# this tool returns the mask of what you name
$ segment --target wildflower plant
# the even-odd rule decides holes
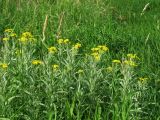
[[[17,86],[14,91],[23,91],[19,93],[15,92],[12,99],[7,100],[14,101],[6,104],[0,104],[3,108],[3,113],[10,112],[6,109],[11,107],[12,105],[15,109],[19,109],[20,103],[14,104],[16,100],[25,102],[26,110],[31,110],[36,112],[32,113],[28,113],[38,118],[39,113],[46,115],[51,113],[58,117],[56,119],[61,119],[63,115],[69,119],[75,119],[82,118],[83,115],[86,120],[89,114],[95,114],[91,118],[104,118],[100,115],[102,115],[106,109],[109,115],[114,119],[123,119],[125,120],[134,118],[135,113],[138,119],[143,111],[139,111],[143,100],[142,91],[146,90],[142,88],[147,88],[146,84],[142,87],[142,83],[148,79],[144,78],[138,79],[135,71],[136,68],[139,67],[139,57],[135,54],[127,54],[124,58],[116,59],[112,59],[109,55],[111,50],[107,46],[103,45],[97,45],[97,47],[93,47],[90,51],[86,51],[86,56],[80,52],[82,48],[85,52],[83,45],[79,42],[75,43],[68,39],[60,39],[55,42],[54,45],[49,45],[43,46],[40,53],[37,49],[37,41],[35,41],[35,37],[29,32],[25,32],[20,35],[19,39],[13,40],[14,44],[10,44],[11,40],[10,39],[5,41],[6,46],[2,47],[2,50],[4,50],[3,54],[6,55],[2,60],[3,61],[0,65],[1,77],[8,80],[11,79],[10,83],[18,85]],[[14,31],[8,29],[6,34],[10,34]],[[1,94],[4,98],[4,93],[9,90],[5,89]],[[14,68],[18,71],[13,72],[13,66],[17,66]],[[13,79],[9,74],[8,73],[16,76]],[[141,99],[141,103],[136,101]],[[13,52],[10,52],[12,48]],[[62,110],[68,110],[65,112]],[[138,91],[139,88],[141,91]],[[83,112],[80,111],[87,111]]]
[[[91,49],[92,53],[91,52],[91,56],[93,56],[93,59],[96,61],[100,61],[101,57],[105,52],[109,51],[109,48],[104,45],[100,45],[96,47]]]

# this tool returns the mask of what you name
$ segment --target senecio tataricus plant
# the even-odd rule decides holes
[[[115,120],[119,120],[140,119],[144,109],[143,103],[147,89],[147,84],[149,77],[137,75],[136,70],[140,64],[140,58],[135,54],[130,53],[119,59],[114,59],[109,55],[111,50],[107,45],[98,45],[85,52],[85,54],[80,51],[83,49],[83,43],[78,42],[76,43],[68,39],[58,39],[51,45],[46,45],[42,47],[41,51],[38,50],[37,45],[42,45],[40,40],[36,39],[31,32],[25,32],[20,35],[16,34],[13,29],[6,29],[4,32],[4,38],[1,40],[2,44],[0,47],[1,51],[0,60],[0,113],[0,118],[19,119],[47,119],[51,120],[53,118],[58,120],[63,119],[94,119],[98,120],[102,119]]]

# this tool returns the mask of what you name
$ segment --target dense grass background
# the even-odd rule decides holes
[[[45,34],[46,38],[45,43],[49,46],[54,45],[55,41],[59,38],[69,38],[73,43],[80,42],[84,49],[80,50],[81,54],[86,53],[93,47],[99,44],[103,44],[107,45],[110,49],[110,59],[121,59],[125,54],[130,53],[135,53],[141,58],[141,63],[138,69],[136,69],[136,76],[147,76],[150,78],[147,96],[144,101],[144,109],[145,113],[141,114],[139,118],[131,118],[133,119],[152,120],[156,120],[160,119],[159,112],[160,114],[160,77],[159,79],[160,71],[160,12],[160,1],[156,0],[86,0],[0,0],[0,39],[3,38],[3,31],[7,28],[13,28],[16,33],[20,35],[22,33],[26,31],[30,31],[36,38],[37,40],[41,41],[43,37],[42,33],[45,19],[46,15],[48,15],[48,20],[46,29]],[[44,117],[46,113],[40,112],[41,115],[33,110],[39,109],[30,109],[33,111],[26,118],[19,117],[28,114],[25,110],[27,106],[24,107],[18,104],[16,105],[22,108],[14,108],[17,110],[12,110],[9,114],[7,113],[0,112],[0,118],[23,119],[47,119],[51,120],[52,118]],[[95,114],[99,115],[99,105],[98,103],[94,109],[94,105],[86,107],[86,109],[92,109],[96,110]],[[88,117],[93,113],[88,110],[85,116],[79,119],[92,119],[94,117]],[[36,46],[36,51],[40,50],[41,52],[44,47],[40,43]],[[148,9],[141,15],[142,10],[147,3],[150,3]],[[62,117],[66,113],[62,112],[62,114],[58,115],[57,119],[63,119],[67,119]],[[116,119],[116,117],[108,118],[102,115],[102,119]],[[75,98],[71,95],[74,98],[71,98],[67,101],[74,101]],[[107,108],[101,113],[106,113],[109,108]],[[88,101],[86,101],[86,105],[90,105]],[[98,116],[93,119],[96,119],[100,119]],[[38,92],[37,96],[42,96]],[[74,119],[78,119],[70,117],[68,119]],[[117,118],[117,120],[126,118]],[[24,79],[21,75],[20,79]],[[84,110],[79,110],[80,113]],[[22,94],[21,92],[16,94]],[[36,99],[36,92],[35,95],[35,99]]]

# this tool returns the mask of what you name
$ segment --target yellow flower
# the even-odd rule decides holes
[[[146,77],[140,77],[139,80],[142,84],[143,83],[147,82],[148,78]]]
[[[90,54],[93,56],[96,56],[100,54],[96,52],[94,52]]]
[[[96,52],[101,53],[105,52],[109,50],[109,48],[103,45],[100,45],[95,48],[90,49],[93,51],[91,52]]]
[[[25,37],[21,37],[19,40],[20,42],[25,43],[27,42],[27,38]]]
[[[112,60],[112,63],[116,63],[121,64],[121,61],[119,60]]]
[[[63,42],[64,44],[68,44],[70,42],[69,39],[65,39]]]
[[[75,49],[79,49],[81,46],[81,44],[80,43],[76,43],[73,48]]]
[[[131,59],[139,59],[139,57],[135,54],[127,54],[127,57]]]
[[[58,44],[63,44],[64,40],[63,39],[59,39],[58,41],[57,39]]]
[[[8,41],[10,39],[6,37],[1,40],[5,41]]]
[[[51,53],[56,53],[57,52],[57,48],[53,46],[49,48],[48,47],[48,52]]]
[[[69,44],[70,43],[69,39],[64,39],[66,40],[60,39],[57,40],[58,44]]]
[[[99,53],[95,52],[91,54],[94,58],[96,61],[100,61],[100,57],[101,57]]]
[[[134,61],[129,60],[125,60],[123,63],[128,65],[131,66],[135,67],[138,66]]]
[[[59,69],[59,65],[55,64],[53,64],[52,67],[54,71],[58,70]]]
[[[31,41],[31,42],[35,40],[35,39],[31,33],[29,32],[26,32],[22,33],[22,34],[19,40],[19,41],[23,43],[27,43],[27,42]]]
[[[101,45],[99,45],[98,48],[100,48],[101,51],[105,52],[109,50],[109,48],[105,46]]]
[[[22,32],[22,36],[26,38],[33,38],[33,35],[29,32],[24,32],[23,34]]]
[[[11,33],[10,36],[13,37],[17,37],[17,34],[15,33]]]
[[[13,29],[6,29],[5,32],[13,32]]]
[[[96,55],[98,56],[94,56],[94,57],[96,61],[100,61],[100,55]]]
[[[91,48],[92,52],[99,52],[100,48],[92,48],[92,50]]]
[[[39,65],[44,63],[40,60],[33,60],[32,63],[34,65]]]
[[[0,66],[4,69],[8,68],[8,64],[4,63],[1,63]]]
[[[129,65],[134,67],[139,66],[134,62],[132,61],[131,60]]]

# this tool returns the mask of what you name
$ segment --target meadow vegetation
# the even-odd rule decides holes
[[[160,1],[156,0],[65,0],[0,0],[0,120],[160,120],[160,29]]]

